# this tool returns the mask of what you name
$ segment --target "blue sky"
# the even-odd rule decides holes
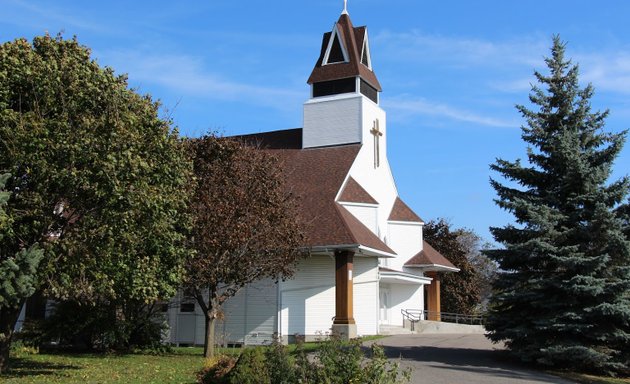
[[[630,127],[630,0],[588,1],[584,0],[476,1],[349,0],[348,8],[354,25],[368,25],[373,67],[383,87],[381,104],[388,114],[388,153],[400,196],[425,220],[443,216],[459,227],[471,228],[490,241],[488,226],[502,226],[512,218],[493,204],[494,193],[489,184],[489,165],[497,157],[512,160],[526,156],[519,128],[523,122],[513,105],[527,103],[534,70],[546,70],[542,57],[548,55],[553,33],[568,42],[567,55],[580,65],[582,83],[592,83],[597,91],[592,101],[594,109],[611,109],[606,129],[616,132]],[[92,2],[82,1],[0,0],[0,42],[62,31],[67,38],[76,35],[81,43],[90,47],[97,61],[129,76],[130,85],[162,101],[165,115],[170,115],[183,134],[195,136],[215,129],[227,135],[302,127],[302,104],[310,94],[306,81],[319,54],[322,33],[331,30],[343,7],[343,0],[297,1],[122,1]],[[616,162],[613,179],[627,174],[630,168],[630,143]]]

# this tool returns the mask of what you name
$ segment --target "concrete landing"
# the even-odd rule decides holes
[[[381,325],[379,329],[379,334],[382,335],[398,335],[413,334],[416,332],[414,332],[409,329],[401,327],[403,326],[385,325]]]
[[[442,322],[423,320],[414,324],[415,333],[424,334],[480,334],[482,335],[486,333],[485,328],[481,325],[473,325]]]

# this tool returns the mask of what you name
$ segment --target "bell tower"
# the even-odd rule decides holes
[[[347,11],[347,6],[344,1],[344,10],[331,31],[324,34],[319,58],[307,82],[310,86],[310,99],[304,103],[303,140],[303,148],[310,148],[357,143],[370,143],[376,138],[383,151],[382,156],[386,147],[385,142],[386,115],[379,105],[380,84],[373,70],[368,35],[366,26],[354,27]]]

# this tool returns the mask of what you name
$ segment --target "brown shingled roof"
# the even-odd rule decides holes
[[[261,148],[262,149],[302,149],[302,128],[297,128],[295,129],[290,129],[273,131],[235,136],[229,137],[236,140],[242,140],[247,145]]]
[[[404,266],[409,267],[415,267],[434,265],[441,266],[449,268],[456,268],[453,264],[436,250],[428,243],[425,241],[423,241],[423,250],[421,251],[406,262]]]
[[[420,222],[424,222],[421,218],[398,197],[397,197],[388,219],[390,221]]]
[[[357,182],[351,177],[350,177],[347,182],[339,199],[339,201],[348,202],[361,203],[374,204],[378,204],[376,200]]]
[[[287,185],[299,199],[300,208],[300,215],[298,219],[307,237],[307,246],[313,247],[320,246],[352,245],[358,244],[384,252],[395,254],[391,249],[349,212],[344,208],[335,202],[335,198],[359,151],[360,144],[298,150],[292,149],[267,149],[272,153],[277,156],[287,178]]]
[[[307,82],[310,84],[359,76],[378,91],[382,90],[381,86],[374,72],[366,66],[361,63],[361,53],[366,33],[366,27],[364,26],[355,28],[347,14],[342,14],[336,24],[339,32],[339,36],[349,56],[348,62],[344,62],[322,65],[326,50],[332,33],[328,32],[323,35],[321,54]]]
[[[391,249],[344,207],[336,203],[336,207],[342,218],[345,224],[351,239],[355,240],[350,244],[358,244],[394,255],[397,253]]]

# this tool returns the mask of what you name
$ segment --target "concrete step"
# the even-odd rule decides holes
[[[379,330],[381,335],[396,335],[411,334],[415,333],[410,330],[401,326],[389,325],[380,325]]]
[[[460,324],[434,321],[422,320],[414,324],[415,333],[426,334],[485,334],[486,332],[485,328],[481,325],[476,325]]]

